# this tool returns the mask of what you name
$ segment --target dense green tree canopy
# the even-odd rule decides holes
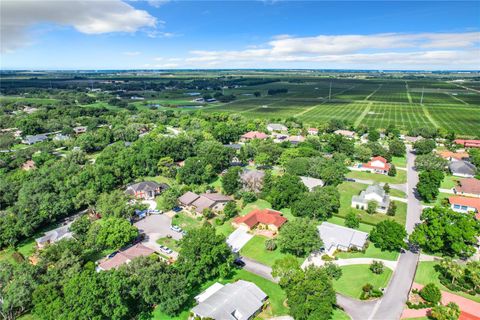
[[[298,218],[285,224],[280,231],[278,239],[278,245],[282,252],[290,253],[299,257],[305,257],[313,251],[321,249],[322,243],[316,225],[313,221],[305,218]]]

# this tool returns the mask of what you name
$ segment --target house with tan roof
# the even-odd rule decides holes
[[[134,245],[123,251],[116,253],[113,257],[105,259],[99,263],[96,269],[98,271],[106,271],[111,269],[115,269],[124,264],[129,262],[135,258],[143,256],[151,256],[155,251],[147,247],[140,243],[135,245]]]
[[[246,215],[235,218],[232,223],[236,227],[244,226],[251,230],[256,228],[263,230],[278,231],[288,220],[287,218],[283,217],[281,212],[270,209],[265,209],[261,210],[259,209],[255,209],[250,212]]]
[[[317,135],[319,131],[318,129],[314,128],[308,128],[307,131],[309,135]]]
[[[469,154],[466,152],[454,152],[447,150],[443,151],[439,151],[438,154],[441,157],[449,161],[459,161],[464,160],[469,158]]]
[[[222,211],[227,203],[233,200],[233,198],[229,196],[223,195],[219,193],[206,193],[199,195],[190,191],[178,198],[179,204],[188,210],[194,211],[197,213],[201,214],[205,209],[209,208],[215,212]]]
[[[241,136],[241,141],[244,141],[256,139],[267,139],[269,136],[266,134],[262,132],[255,131],[251,131],[246,133]]]
[[[340,130],[340,129],[333,132],[338,135],[339,135],[352,139],[354,138],[356,133],[354,131],[346,130]]]
[[[467,196],[472,197],[480,197],[480,180],[473,178],[462,178],[464,179],[459,179],[458,185],[453,188],[454,193],[457,195]]]
[[[449,202],[452,210],[462,213],[473,213],[475,214],[477,219],[480,219],[480,198],[473,198],[458,196],[453,196],[449,197]]]

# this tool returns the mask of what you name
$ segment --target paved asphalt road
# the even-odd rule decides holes
[[[420,254],[407,251],[400,255],[396,269],[383,297],[375,307],[372,314],[368,319],[386,319],[400,319],[401,314],[408,296],[409,291],[413,282],[417,265]],[[414,167],[415,156],[409,148],[407,150],[407,179],[408,199],[407,214],[406,229],[409,234],[413,231],[416,223],[420,222],[420,216],[422,209],[421,203],[417,197],[415,188],[418,181],[418,174]]]

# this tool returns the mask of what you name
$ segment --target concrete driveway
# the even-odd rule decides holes
[[[248,233],[248,230],[245,229],[240,227],[241,228],[238,228],[229,235],[226,241],[229,246],[231,247],[233,252],[238,252],[253,236],[254,235]]]
[[[149,208],[147,209],[154,210],[155,210],[157,205],[155,201],[153,200],[142,200],[141,203],[144,204],[148,205]]]
[[[160,250],[160,246],[156,241],[161,238],[167,237],[169,234],[174,240],[179,240],[183,237],[181,233],[176,232],[170,229],[172,219],[169,216],[161,214],[154,214],[147,217],[139,221],[134,224],[138,229],[146,235],[145,239],[142,243],[153,250],[164,255],[170,256],[176,259],[179,253],[175,252],[169,255]]]

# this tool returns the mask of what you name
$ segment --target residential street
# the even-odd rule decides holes
[[[383,297],[374,309],[372,314],[368,319],[400,319],[410,289],[414,278],[419,257],[419,253],[414,253],[410,251],[406,251],[400,255],[396,269]],[[417,197],[415,187],[418,181],[418,173],[414,169],[415,156],[412,152],[409,146],[407,146],[407,177],[408,201],[407,214],[406,229],[409,234],[413,231],[415,224],[419,222],[422,209],[421,203]]]

